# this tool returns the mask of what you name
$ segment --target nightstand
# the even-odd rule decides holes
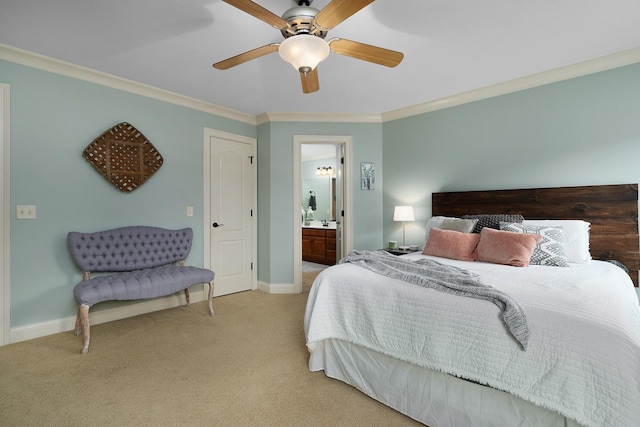
[[[405,250],[397,248],[392,248],[394,249],[388,248],[384,248],[383,250],[387,252],[397,256],[407,254],[418,252],[420,251],[418,250],[413,250],[407,249]]]

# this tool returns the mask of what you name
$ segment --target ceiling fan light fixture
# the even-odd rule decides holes
[[[288,62],[298,71],[304,73],[311,72],[322,61],[328,57],[330,50],[328,43],[323,39],[317,36],[305,34],[298,34],[290,37],[281,42],[278,50],[281,58]]]

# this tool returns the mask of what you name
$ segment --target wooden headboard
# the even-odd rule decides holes
[[[638,229],[638,184],[587,186],[530,189],[432,193],[432,215],[437,216],[460,216],[466,214],[498,214],[502,213],[521,214],[527,219],[581,219],[591,223],[590,242],[590,251],[593,259],[606,260],[617,260],[626,266],[636,287],[638,286],[638,271],[640,267],[640,245]]]

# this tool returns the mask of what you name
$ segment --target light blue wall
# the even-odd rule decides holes
[[[270,230],[271,224],[271,195],[272,191],[271,178],[271,139],[270,135],[271,124],[268,123],[258,126],[258,134],[257,155],[258,159],[257,168],[258,181],[257,185],[258,189],[258,195],[257,199],[258,207],[258,246],[257,250],[258,256],[258,280],[268,283],[271,276],[271,234]]]
[[[354,247],[361,249],[373,249],[380,248],[383,240],[381,227],[382,215],[380,208],[382,204],[382,168],[377,173],[377,182],[375,191],[361,191],[359,181],[359,162],[373,162],[377,165],[382,165],[382,125],[378,123],[318,123],[274,122],[259,126],[259,165],[258,169],[259,191],[264,194],[259,194],[259,258],[258,280],[268,283],[293,283],[293,242],[292,227],[293,215],[298,213],[301,208],[293,206],[293,135],[349,135],[353,137],[353,158],[351,162],[351,169],[354,175],[352,192],[354,209]],[[269,212],[266,218],[265,209]],[[263,195],[268,193],[268,199]]]
[[[10,245],[11,293],[11,328],[72,316],[77,311],[72,292],[74,286],[81,278],[81,274],[73,264],[66,246],[67,231],[96,231],[113,227],[139,224],[176,228],[188,226],[194,229],[194,244],[186,263],[193,265],[203,265],[202,212],[203,188],[203,129],[207,127],[252,137],[256,137],[256,127],[144,97],[0,60],[0,81],[10,84],[11,98],[11,240]],[[147,137],[163,156],[164,164],[147,183],[130,193],[122,193],[98,174],[82,156],[83,149],[106,129],[123,121],[131,123]],[[37,205],[37,220],[16,220],[13,214],[17,204]],[[194,217],[186,217],[186,206],[194,206]]]
[[[640,63],[472,103],[385,123],[383,127],[384,186],[383,219],[385,239],[402,240],[401,225],[392,222],[393,206],[397,204],[415,205],[416,222],[407,226],[407,242],[422,244],[424,239],[424,225],[431,215],[431,192],[631,183],[640,183]]]
[[[80,277],[68,254],[65,238],[69,230],[91,231],[132,224],[147,224],[173,228],[192,226],[196,237],[188,263],[202,265],[202,161],[203,127],[258,138],[258,280],[272,284],[293,283],[293,216],[300,208],[293,208],[293,135],[352,135],[354,147],[350,168],[353,174],[354,248],[377,249],[389,239],[401,240],[402,226],[391,221],[395,204],[413,204],[416,208],[416,223],[407,225],[407,243],[422,243],[425,223],[431,212],[431,192],[440,191],[640,182],[636,166],[640,151],[640,64],[629,66],[495,98],[386,123],[310,123],[276,122],[255,126],[0,60],[0,80],[11,86],[11,205],[36,204],[38,218],[33,221],[11,219],[11,328],[73,316],[76,309],[71,290]],[[123,121],[130,122],[146,135],[164,156],[164,166],[145,184],[130,194],[121,193],[99,175],[81,156],[83,148],[109,127]],[[376,166],[376,190],[360,190],[360,162],[373,162]],[[195,207],[195,217],[186,217],[186,205]]]

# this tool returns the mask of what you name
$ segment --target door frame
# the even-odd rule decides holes
[[[343,170],[344,204],[342,208],[345,212],[342,222],[342,255],[346,254],[353,249],[353,210],[352,206],[353,174],[350,164],[353,152],[353,136],[333,135],[293,135],[293,226],[292,231],[293,235],[294,277],[294,293],[302,293],[302,222],[299,208],[302,204],[301,187],[301,145],[306,144],[333,145],[342,145],[344,149],[344,159]]]
[[[9,210],[10,202],[10,151],[9,146],[10,102],[9,85],[4,83],[0,83],[0,163],[2,166],[2,173],[0,173],[0,272],[0,345],[10,344],[10,276],[9,272],[10,266],[10,214]]]
[[[211,201],[211,188],[210,181],[212,168],[211,161],[211,138],[216,138],[250,145],[253,158],[254,166],[251,170],[252,174],[251,180],[253,185],[252,198],[253,211],[251,252],[253,267],[251,271],[251,284],[250,289],[254,290],[257,289],[257,219],[258,215],[257,210],[257,158],[256,154],[257,150],[257,139],[209,128],[204,128],[203,149],[203,238],[203,260],[204,268],[211,268],[211,253],[210,249],[211,241],[211,237],[210,228],[212,223],[210,203]],[[205,296],[208,289],[205,283],[204,288]]]

